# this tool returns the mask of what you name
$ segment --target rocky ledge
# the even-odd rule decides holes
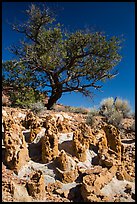
[[[46,111],[43,115],[39,117],[29,110],[3,107],[2,114],[2,132],[2,201],[7,202],[83,202],[135,202],[135,142],[133,138],[129,139],[125,138],[121,137],[120,130],[114,126],[106,123],[100,118],[99,122],[96,127],[91,127],[85,123],[84,117],[78,114],[72,114],[61,112]]]

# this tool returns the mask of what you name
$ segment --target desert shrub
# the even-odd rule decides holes
[[[119,127],[121,122],[123,118],[122,112],[121,114],[120,112],[113,110],[115,111],[111,112],[113,113],[108,116],[107,115],[107,119],[108,123],[115,125],[117,127]]]
[[[40,101],[37,102],[30,105],[30,107],[31,111],[35,113],[39,113],[43,110],[47,108],[44,107],[44,104]]]
[[[85,108],[77,107],[70,106],[66,106],[65,109],[66,112],[75,113],[87,114],[88,112],[89,111]]]
[[[103,99],[100,104],[101,108],[100,106],[100,112],[102,109],[102,112],[107,111],[111,111],[114,103],[114,100],[111,96],[110,98],[104,99]]]
[[[86,119],[86,123],[91,126],[95,126],[94,125],[96,121],[96,116],[100,115],[99,114],[99,112],[96,108],[92,108],[88,114]]]
[[[131,112],[129,111],[131,111],[128,101],[120,99],[121,98],[117,98],[114,100],[111,96],[110,98],[104,99],[101,101],[99,111],[100,114],[106,117],[108,123],[110,123],[118,127],[120,127],[121,120],[124,118],[129,117],[129,116]]]
[[[131,112],[131,116],[134,120],[135,118],[135,112]]]
[[[77,107],[75,108],[74,108],[73,112],[74,110],[74,114],[75,113],[87,114],[88,112],[85,108]]]
[[[121,112],[123,115],[123,117],[128,117],[130,114],[131,109],[129,104],[128,101],[120,99],[121,98],[117,98],[114,105],[117,111]]]

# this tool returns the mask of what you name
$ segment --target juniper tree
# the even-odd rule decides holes
[[[15,60],[11,60],[3,63],[3,68],[9,72],[10,80],[14,80],[14,85],[18,86],[22,83],[26,86],[30,86],[36,89],[40,88],[45,89],[48,94],[49,100],[48,99],[47,109],[50,109],[57,100],[60,99],[63,93],[76,91],[81,93],[86,96],[91,96],[94,89],[99,89],[103,86],[102,83],[105,79],[111,79],[117,75],[118,71],[115,67],[120,62],[121,58],[119,51],[121,45],[121,41],[118,37],[114,36],[108,39],[109,38],[100,32],[93,32],[82,30],[78,30],[72,33],[70,32],[66,32],[59,23],[56,23],[56,20],[52,12],[46,7],[41,8],[33,4],[32,4],[26,12],[28,19],[25,23],[18,25],[13,24],[13,29],[18,32],[23,34],[24,38],[19,44],[11,47],[11,50],[16,56]]]

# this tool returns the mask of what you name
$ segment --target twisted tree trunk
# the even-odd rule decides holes
[[[46,106],[47,108],[47,110],[51,110],[54,104],[56,104],[57,100],[61,98],[62,94],[62,85],[60,84],[59,83],[56,87],[52,88],[52,92],[50,97]]]

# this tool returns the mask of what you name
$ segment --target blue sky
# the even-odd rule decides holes
[[[103,31],[106,35],[111,36],[115,35],[119,36],[123,35],[125,40],[121,52],[123,58],[117,67],[118,67],[119,71],[119,75],[115,78],[104,83],[102,90],[102,92],[95,90],[93,99],[92,100],[81,95],[77,93],[69,93],[64,95],[58,102],[67,105],[92,108],[99,105],[102,99],[110,97],[119,97],[122,99],[128,100],[130,104],[133,111],[135,110],[135,3],[133,2],[48,2],[47,5],[53,9],[57,10],[57,20],[66,27],[69,31],[73,32],[79,29],[84,29],[86,26],[96,31]],[[17,33],[12,30],[10,26],[7,22],[13,23],[16,20],[24,21],[24,14],[22,11],[27,9],[30,2],[3,2],[2,5],[2,58],[4,61],[13,58],[9,52],[6,48],[15,43],[23,36]]]

